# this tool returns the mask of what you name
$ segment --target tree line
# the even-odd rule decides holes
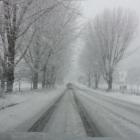
[[[1,91],[12,92],[13,90],[15,80],[17,75],[19,79],[25,76],[32,81],[33,86],[34,90],[38,88],[38,82],[41,81],[42,83],[42,87],[49,87],[53,86],[59,77],[65,70],[62,69],[64,64],[69,61],[65,54],[69,51],[70,45],[77,36],[75,30],[75,24],[78,13],[73,2],[74,1],[56,0],[0,0],[0,53],[0,73],[1,87]]]

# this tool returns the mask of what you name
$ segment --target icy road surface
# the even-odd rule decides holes
[[[53,114],[49,122],[44,129],[44,133],[45,132],[52,134],[60,134],[64,135],[65,134],[79,136],[86,136],[86,134],[82,121],[78,112],[77,113],[76,105],[74,101],[73,93],[72,90],[67,90],[65,93],[65,94],[56,108],[56,109]]]

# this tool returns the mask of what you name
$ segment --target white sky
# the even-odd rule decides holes
[[[140,15],[140,0],[83,0],[82,4],[83,10],[84,15],[87,17],[92,17],[101,12],[106,8],[122,7],[134,10],[135,12],[136,10],[136,13]]]

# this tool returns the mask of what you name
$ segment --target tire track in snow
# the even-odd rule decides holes
[[[76,95],[74,90],[73,89],[74,99],[77,106],[77,111],[78,111],[84,126],[85,130],[87,134],[87,136],[92,137],[102,137],[103,136],[100,131],[97,127],[96,125],[92,120],[84,107]]]
[[[63,97],[65,93],[65,90],[64,93],[50,106],[48,110],[47,108],[47,111],[34,123],[28,131],[29,132],[42,132],[45,127],[49,121],[52,115],[57,107],[59,103]]]

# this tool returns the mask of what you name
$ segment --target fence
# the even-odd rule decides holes
[[[115,84],[113,84],[113,86],[112,91],[117,92],[119,92],[123,94],[128,94],[140,96],[140,85],[128,85],[122,86]],[[100,85],[99,88],[103,90],[106,90],[107,89],[107,85]]]

